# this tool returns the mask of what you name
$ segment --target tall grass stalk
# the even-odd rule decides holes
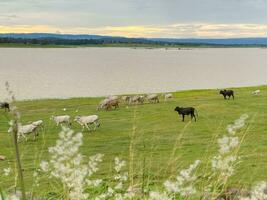
[[[132,129],[130,137],[129,154],[129,177],[130,187],[133,187],[134,183],[134,165],[133,167],[134,163],[134,143],[136,132],[136,114],[137,106],[135,106],[133,116],[133,122]]]
[[[16,107],[12,105],[15,103],[15,96],[13,92],[13,91],[10,90],[10,87],[8,82],[6,82],[6,91],[7,91],[11,101],[11,104],[10,109],[12,118],[11,120],[9,119],[11,128],[11,133],[12,135],[14,148],[15,152],[15,156],[17,167],[16,167],[19,179],[21,193],[22,195],[22,200],[26,200],[26,196],[24,180],[22,166],[19,148],[18,141],[18,125],[20,117],[20,115]],[[9,118],[8,116],[6,117]]]

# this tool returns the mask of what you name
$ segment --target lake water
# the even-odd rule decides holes
[[[5,80],[9,82],[18,99],[53,98],[62,98],[88,96],[101,96],[114,94],[137,93],[162,92],[190,89],[211,88],[223,88],[228,87],[258,85],[267,84],[267,49],[259,48],[220,48],[169,50],[164,49],[124,48],[0,48],[0,100],[6,99],[5,85],[4,87]]]

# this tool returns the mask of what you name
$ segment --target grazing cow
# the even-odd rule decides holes
[[[56,123],[57,127],[59,124],[63,124],[64,123],[68,125],[69,126],[71,126],[71,122],[70,117],[69,115],[63,115],[61,116],[52,116],[51,119],[52,120]]]
[[[129,96],[123,96],[122,99],[125,103],[129,104],[131,99],[131,97]]]
[[[97,109],[98,110],[106,108],[107,104],[107,103],[111,100],[107,98],[103,100],[98,104]]]
[[[261,91],[260,90],[256,90],[252,92],[252,95],[256,95],[255,96],[259,95]]]
[[[134,96],[130,98],[130,102],[133,103],[138,103],[143,104],[145,99],[144,100],[144,96],[140,96],[142,95],[138,96]]]
[[[118,100],[119,98],[119,96],[117,96],[109,95],[111,96],[107,96],[106,99],[111,100]]]
[[[89,125],[94,124],[94,129],[95,131],[97,126],[98,128],[100,125],[99,121],[99,117],[96,115],[92,115],[88,116],[76,116],[74,120],[75,121],[81,125],[82,127],[82,131],[83,131],[85,127],[90,131]]]
[[[37,120],[39,121],[35,121],[30,124],[32,124],[36,126],[38,128],[36,129],[42,128],[42,131],[44,129],[43,124],[43,120]]]
[[[109,110],[113,108],[113,106],[115,110],[116,109],[119,107],[119,100],[117,99],[113,100],[111,100],[107,102],[105,107],[107,111],[108,110]]]
[[[25,125],[21,125],[19,122],[18,127],[18,139],[19,141],[20,137],[24,137],[26,140],[27,142],[27,138],[26,135],[28,135],[32,133],[34,136],[34,140],[36,137],[37,135],[38,137],[37,129],[38,127],[32,124]]]
[[[38,127],[44,126],[43,125],[43,120],[37,120],[39,121],[32,122],[32,124]]]
[[[221,94],[225,97],[223,98],[226,99],[227,95],[229,100],[232,95],[233,101],[234,99],[234,91],[232,90],[221,90],[220,93]]]
[[[138,102],[141,104],[143,104],[145,100],[145,97],[141,95],[142,96],[139,96]]]
[[[0,102],[0,107],[1,109],[5,109],[5,111],[8,110],[6,111],[10,111],[10,107],[9,103],[5,102]]]
[[[191,107],[184,107],[186,108],[181,107],[177,107],[173,110],[177,112],[178,112],[179,115],[182,115],[182,120],[184,123],[184,116],[187,115],[191,115],[191,120],[194,118],[196,122],[195,110],[197,112],[195,108]]]
[[[151,103],[159,103],[159,98],[158,94],[151,94],[147,96],[148,101]]]
[[[172,99],[173,97],[174,96],[170,93],[166,94],[164,94],[164,100],[167,101],[168,99]]]

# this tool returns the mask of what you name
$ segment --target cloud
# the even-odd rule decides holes
[[[59,27],[44,25],[24,25],[4,26],[0,26],[0,33],[30,33],[35,32],[44,33],[57,33],[80,34],[90,34],[107,35],[114,36],[137,37],[151,37],[161,38],[165,37],[172,38],[212,38],[247,37],[267,37],[267,25],[261,24],[222,24],[200,23],[177,23],[164,26],[163,25],[147,26],[146,25],[142,26],[139,25],[135,26],[113,26],[91,27]]]

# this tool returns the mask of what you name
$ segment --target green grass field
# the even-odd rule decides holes
[[[233,186],[240,185],[249,186],[255,182],[267,179],[267,86],[250,88],[235,88],[235,100],[225,100],[218,94],[219,90],[205,90],[185,91],[173,93],[175,98],[166,102],[161,99],[160,104],[128,105],[121,104],[119,109],[111,111],[96,111],[96,106],[101,98],[82,98],[46,100],[20,101],[16,103],[21,115],[22,123],[43,119],[45,123],[44,131],[40,131],[39,137],[34,141],[32,136],[28,136],[28,142],[24,141],[20,142],[20,147],[26,185],[26,189],[31,188],[34,179],[32,175],[34,170],[39,167],[40,160],[46,160],[48,155],[48,147],[54,145],[60,128],[48,119],[53,115],[69,114],[73,117],[77,115],[88,115],[95,114],[99,115],[101,126],[94,132],[84,131],[84,142],[81,150],[83,154],[89,156],[98,153],[104,154],[104,159],[100,166],[99,176],[104,179],[110,179],[115,155],[127,161],[129,169],[134,172],[129,176],[135,184],[161,182],[177,174],[180,169],[185,168],[195,160],[200,159],[204,165],[208,158],[215,155],[218,149],[216,139],[226,133],[226,126],[245,113],[249,115],[247,135],[240,148],[241,163],[237,166],[235,175],[231,178],[230,182]],[[1,109],[0,114],[0,155],[4,155],[7,159],[0,162],[0,173],[5,168],[10,167],[14,169],[15,165],[12,137],[7,132],[9,125],[5,112]],[[175,106],[194,106],[198,111],[197,123],[191,122],[189,116],[184,123],[174,110]],[[0,188],[7,189],[13,185],[16,178],[14,174],[7,177],[0,175]],[[50,190],[52,186],[48,180],[42,180],[45,184],[40,188],[40,192],[44,193]],[[262,93],[258,96],[251,95],[252,90],[260,89]],[[81,127],[73,122],[72,128],[76,131],[80,131]]]

